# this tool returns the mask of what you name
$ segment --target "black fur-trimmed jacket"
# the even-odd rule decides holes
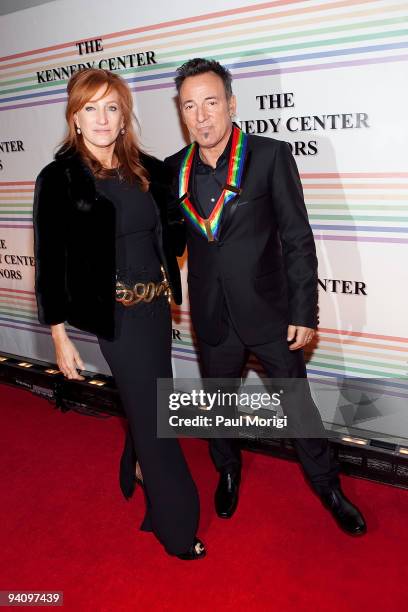
[[[115,255],[115,209],[113,203],[97,191],[93,174],[77,153],[69,151],[57,153],[55,160],[41,171],[36,181],[34,201],[34,250],[36,262],[35,286],[39,322],[50,325],[67,322],[76,327],[107,339],[114,338],[114,318],[116,270]],[[152,193],[157,214],[156,236],[158,252],[171,287],[174,301],[181,304],[181,289],[180,276],[176,256],[184,250],[184,228],[177,219],[172,220],[172,211],[168,172],[161,161],[143,154],[141,160],[150,175]]]

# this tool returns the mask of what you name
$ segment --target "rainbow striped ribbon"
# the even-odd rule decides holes
[[[232,142],[226,184],[219,198],[212,211],[210,216],[206,219],[200,216],[190,200],[190,195],[188,190],[189,182],[195,151],[197,146],[195,142],[189,146],[181,165],[179,179],[179,193],[183,212],[186,218],[210,241],[216,240],[220,229],[220,223],[224,206],[233,198],[241,192],[240,185],[241,183],[247,145],[247,135],[234,125],[233,129]]]

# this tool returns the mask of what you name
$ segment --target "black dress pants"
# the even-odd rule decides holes
[[[184,553],[192,544],[198,527],[199,515],[199,502],[198,493],[178,441],[174,439],[157,439],[156,382],[157,377],[172,378],[171,353],[171,321],[170,310],[166,297],[162,296],[149,304],[141,303],[127,308],[117,303],[115,314],[116,336],[112,342],[99,338],[100,348],[113,374],[128,421],[129,427],[120,466],[120,479],[122,491],[127,498],[133,493],[136,459],[141,467],[146,503],[146,517],[141,527],[146,531],[153,531],[170,554]]]
[[[306,378],[306,369],[302,350],[290,351],[286,339],[253,346],[244,345],[232,323],[230,317],[226,313],[224,321],[228,329],[225,339],[215,346],[209,345],[199,339],[199,348],[203,375],[207,378],[240,378],[249,353],[253,353],[258,359],[263,367],[268,378],[288,379],[293,378]],[[329,486],[338,484],[338,466],[331,458],[327,438],[293,438],[292,441],[304,471],[313,488],[319,493]],[[226,439],[212,438],[210,442],[210,454],[216,469],[220,472],[239,470],[241,465],[241,456],[238,440],[230,438]],[[306,406],[299,406],[299,412],[295,410],[288,418],[294,421],[295,431],[301,431],[301,421],[308,415],[302,414],[302,410],[311,412],[310,417],[319,422],[323,431],[320,415],[310,395]]]

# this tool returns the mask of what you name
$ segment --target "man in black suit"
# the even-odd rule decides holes
[[[196,58],[185,63],[177,70],[176,83],[182,117],[194,142],[165,161],[173,170],[177,184],[180,213],[187,231],[189,295],[192,321],[197,337],[203,374],[208,378],[239,378],[249,351],[256,355],[270,378],[307,378],[302,348],[313,338],[317,321],[317,262],[313,235],[309,224],[297,167],[287,142],[242,133],[233,121],[237,103],[231,86],[231,74],[217,62]],[[330,458],[328,442],[326,438],[297,438],[293,441],[304,470],[312,486],[346,533],[357,535],[366,532],[365,520],[359,511],[344,495],[340,487],[338,468]],[[221,517],[229,519],[237,508],[242,457],[236,441],[231,439],[211,439],[210,444],[211,457],[220,476],[215,496],[216,512]],[[308,409],[318,412],[310,400]]]

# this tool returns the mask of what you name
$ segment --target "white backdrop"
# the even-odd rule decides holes
[[[176,67],[193,56],[214,57],[231,68],[238,102],[238,123],[246,130],[290,141],[300,171],[319,256],[320,300],[319,339],[308,357],[309,377],[335,381],[342,377],[387,378],[380,395],[389,407],[406,402],[408,324],[406,315],[407,291],[407,199],[408,177],[405,148],[407,129],[406,101],[407,29],[408,1],[383,0],[279,0],[264,2],[229,0],[200,2],[180,0],[137,3],[127,0],[60,1],[1,17],[0,70],[0,351],[46,360],[54,360],[49,329],[38,324],[33,289],[32,242],[32,198],[35,176],[51,158],[64,133],[65,79],[60,69],[88,62],[118,70],[134,91],[136,111],[142,127],[141,141],[148,152],[162,158],[184,146],[172,79]],[[182,308],[174,308],[174,369],[179,378],[197,374],[197,361],[190,325],[187,293]],[[89,370],[108,371],[93,336],[74,329],[71,333]],[[103,49],[80,55],[77,43],[97,39]],[[145,63],[148,51],[156,62],[137,67],[137,57]],[[184,285],[186,264],[183,260]]]

